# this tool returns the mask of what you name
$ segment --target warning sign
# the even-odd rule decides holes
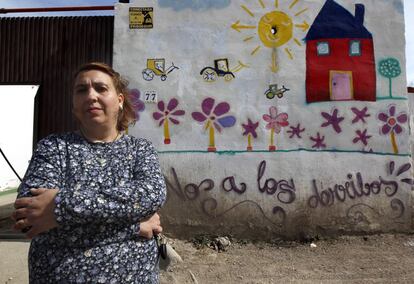
[[[142,29],[153,28],[153,7],[130,7],[129,10],[129,28],[132,29]]]

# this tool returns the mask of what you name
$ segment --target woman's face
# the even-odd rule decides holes
[[[73,98],[73,113],[83,126],[97,126],[116,127],[118,114],[120,107],[123,103],[124,98],[123,94],[117,94],[112,78],[110,76],[103,72],[95,70],[80,72],[75,79]]]

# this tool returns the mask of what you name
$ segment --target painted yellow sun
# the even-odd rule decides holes
[[[262,14],[256,26],[240,24],[240,19],[231,25],[233,29],[239,32],[245,31],[256,30],[260,41],[265,47],[272,49],[272,56],[270,68],[271,72],[277,72],[279,68],[277,61],[277,48],[283,48],[289,59],[293,59],[294,57],[292,50],[288,46],[293,37],[293,42],[299,46],[302,46],[301,42],[296,38],[294,36],[294,28],[299,28],[302,32],[306,32],[309,28],[308,22],[304,21],[299,24],[295,24],[292,17],[297,17],[306,12],[309,8],[304,8],[295,12],[294,10],[299,1],[300,0],[292,0],[287,7],[279,7],[279,0],[274,0],[271,10]],[[251,17],[256,18],[255,14],[246,5],[241,5],[241,8]],[[251,52],[252,56],[256,55],[260,49],[262,45],[257,45]],[[264,0],[258,0],[258,3],[262,9],[267,9],[266,4]],[[248,42],[254,39],[256,37],[251,35],[244,38],[244,42]]]
[[[286,13],[279,11],[274,11],[267,13],[261,17],[258,26],[258,33],[260,39],[266,47],[273,48],[281,46],[288,42],[292,38],[293,28],[293,24],[291,19]]]

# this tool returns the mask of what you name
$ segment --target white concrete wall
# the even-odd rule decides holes
[[[0,146],[7,158],[22,179],[27,167],[32,154],[33,132],[34,99],[39,86],[31,85],[0,85]],[[18,187],[19,181],[2,156],[0,156],[0,191],[12,187]]]
[[[367,231],[411,230],[411,152],[409,134],[409,121],[398,122],[403,130],[392,139],[390,132],[384,134],[384,123],[379,117],[380,113],[401,118],[409,113],[405,79],[404,26],[403,3],[398,0],[339,0],[335,1],[353,17],[356,4],[361,3],[365,6],[364,25],[373,37],[376,79],[376,101],[332,101],[308,104],[306,98],[306,44],[303,40],[324,5],[326,0],[256,1],[154,1],[145,0],[117,6],[115,19],[114,66],[130,80],[130,87],[139,90],[142,102],[149,96],[144,108],[138,103],[139,121],[130,130],[131,134],[148,138],[153,141],[159,151],[162,166],[169,183],[169,196],[164,215],[171,230],[180,231],[185,227],[190,232],[209,230],[213,232],[237,232],[242,235],[254,235],[258,231],[289,235],[320,232],[325,233]],[[224,101],[230,107],[226,114],[216,116],[215,121],[221,117],[232,116],[237,121],[230,127],[222,127],[221,133],[215,128],[214,152],[207,151],[211,140],[206,121],[200,123],[196,112],[202,112],[202,106],[211,98],[216,106]],[[260,26],[268,19],[275,22],[286,16],[283,21],[292,23],[292,35],[284,31],[281,36],[287,41],[277,47],[269,48],[260,36]],[[205,66],[214,66],[214,59],[227,58],[236,78],[227,82],[222,76],[211,82],[206,82],[200,72]],[[264,118],[274,106],[289,121],[274,137],[275,151],[269,151],[271,133]],[[130,28],[129,12],[144,7],[153,7],[153,26],[149,28]],[[152,80],[142,74],[147,67],[147,59],[164,58],[166,67],[173,63],[179,68],[166,75],[166,80],[154,73]],[[389,93],[390,81],[378,71],[379,62],[387,58],[397,59],[401,73],[391,80],[392,98]],[[252,151],[247,151],[247,136],[243,136],[248,119],[259,125],[255,129],[258,138],[251,139]],[[266,98],[265,93],[271,83],[288,88],[282,97]],[[176,119],[169,122],[169,137],[166,138],[163,117]],[[152,94],[156,94],[156,100],[164,102],[164,107],[151,99]],[[176,100],[178,105],[167,109],[168,103]],[[268,189],[262,190],[267,179]],[[294,135],[295,128],[302,131]],[[272,12],[276,12],[276,18],[272,18]],[[335,117],[339,118],[335,127]]]

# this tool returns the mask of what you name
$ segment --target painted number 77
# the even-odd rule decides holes
[[[157,103],[157,94],[154,92],[146,92],[144,95],[145,104],[146,103]]]

